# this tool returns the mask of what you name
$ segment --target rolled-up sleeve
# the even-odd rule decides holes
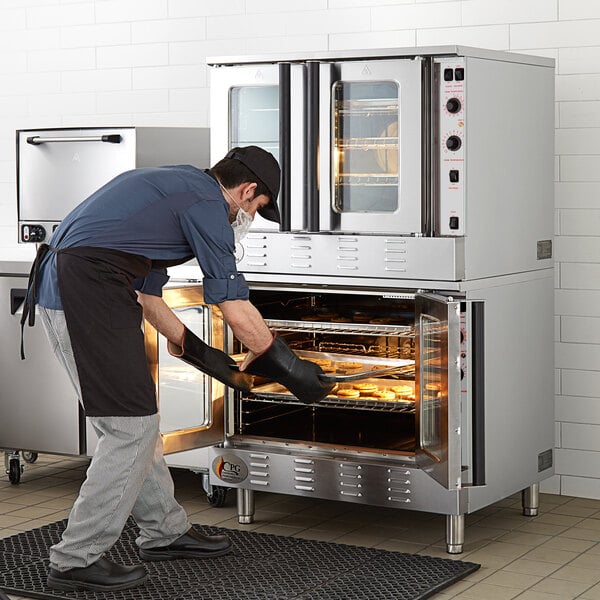
[[[250,291],[242,274],[238,272],[234,254],[234,240],[233,231],[229,223],[227,205],[217,198],[201,199],[187,210],[181,218],[181,225],[187,240],[197,259],[203,273],[204,298],[207,303],[214,304],[237,299],[248,300]]]
[[[203,278],[204,294],[204,298],[207,303],[211,304],[215,304],[234,299],[242,299],[247,300],[249,297],[249,291],[248,286],[242,274],[232,275],[225,279],[215,279]]]
[[[133,288],[145,294],[161,297],[162,295],[162,289],[169,279],[166,269],[152,269],[145,278],[135,279],[132,284]]]

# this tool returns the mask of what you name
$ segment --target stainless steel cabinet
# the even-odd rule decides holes
[[[26,262],[9,264],[0,262],[0,329],[2,336],[0,347],[0,376],[2,383],[0,390],[0,448],[10,448],[60,454],[79,455],[84,449],[85,441],[81,436],[83,419],[76,394],[67,376],[52,352],[41,322],[37,322],[35,327],[25,329],[26,360],[21,360],[19,351],[21,303],[27,286],[27,277],[30,265]]]

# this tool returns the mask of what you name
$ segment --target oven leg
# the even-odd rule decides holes
[[[255,506],[254,503],[254,492],[253,490],[238,488],[237,491],[237,502],[238,522],[241,524],[249,524],[253,523],[254,519]]]
[[[539,507],[539,483],[532,483],[529,487],[522,490],[522,501],[523,515],[528,516],[537,516]]]
[[[450,554],[459,554],[463,552],[465,518],[463,513],[458,515],[446,515],[446,538],[447,552]]]

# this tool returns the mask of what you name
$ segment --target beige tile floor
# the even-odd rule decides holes
[[[465,553],[452,557],[481,563],[482,569],[433,597],[437,600],[457,599],[498,600],[568,600],[573,599],[600,600],[600,501],[542,494],[539,517],[521,516],[519,495],[508,498],[467,517]],[[234,493],[229,495],[225,508],[211,508],[207,503],[198,477],[189,471],[173,470],[177,497],[187,510],[192,522],[250,529],[263,532],[447,557],[444,545],[444,518],[437,515],[270,494],[256,494],[256,522],[242,527],[237,523]],[[85,459],[41,455],[35,464],[27,464],[20,485],[11,485],[6,476],[0,477],[0,537],[5,537],[67,517],[87,466]]]

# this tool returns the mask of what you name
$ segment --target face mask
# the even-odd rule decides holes
[[[242,209],[238,202],[233,197],[225,187],[219,182],[221,188],[229,197],[238,208],[239,209],[237,213],[234,221],[231,225],[233,229],[235,244],[239,243],[247,234],[252,224],[253,219],[249,213]]]
[[[249,213],[245,211],[240,207],[238,211],[235,219],[233,223],[231,224],[233,229],[235,242],[238,243],[246,236],[253,222],[253,220]]]

